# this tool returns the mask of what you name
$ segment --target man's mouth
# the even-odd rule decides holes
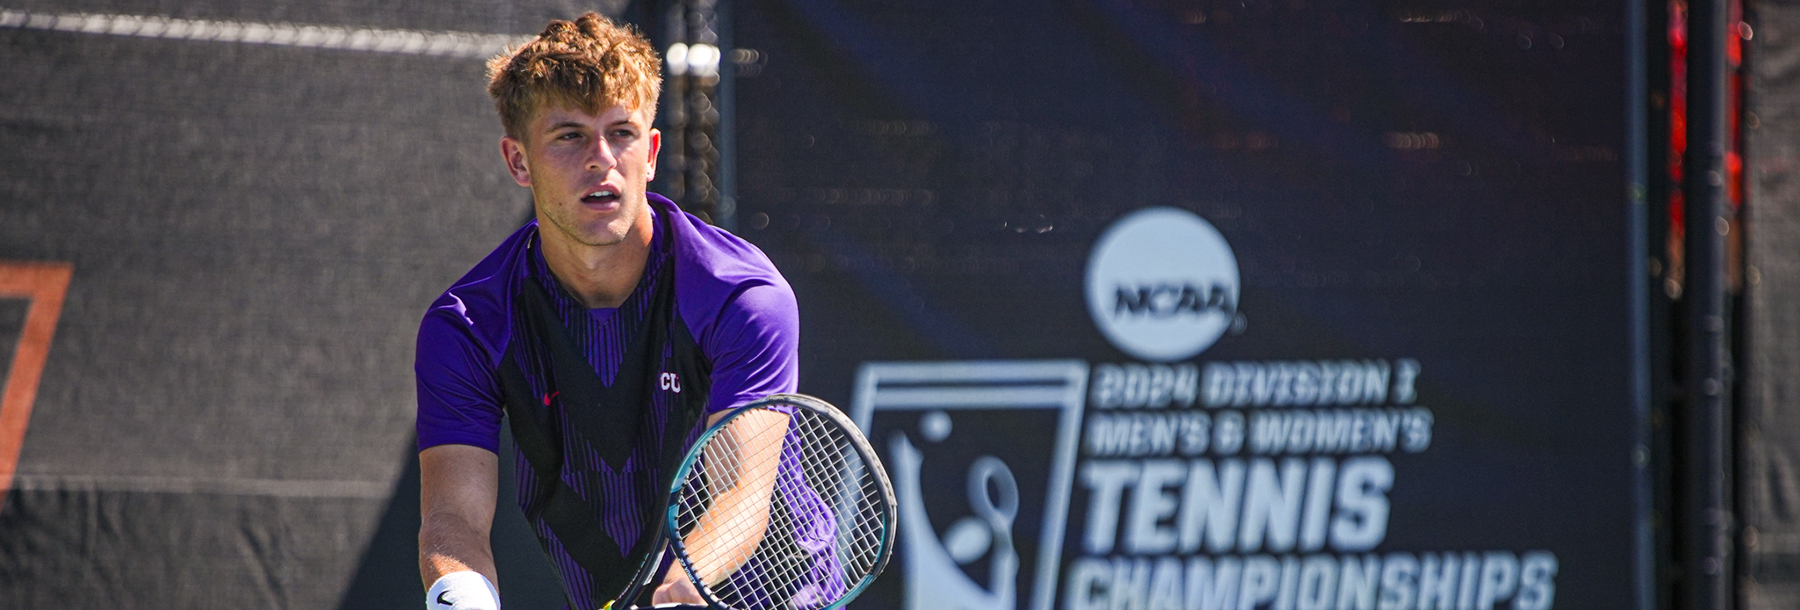
[[[616,191],[609,189],[600,189],[589,192],[581,198],[582,202],[587,204],[602,205],[610,204],[615,202],[619,199],[619,195]]]

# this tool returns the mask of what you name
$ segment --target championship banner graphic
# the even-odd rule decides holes
[[[869,362],[857,374],[852,415],[884,453],[900,501],[899,573],[876,585],[884,592],[863,598],[858,607],[885,607],[895,599],[904,610],[1253,610],[1545,609],[1553,607],[1559,563],[1556,553],[1542,548],[1405,548],[1388,542],[1396,495],[1407,484],[1395,462],[1415,461],[1432,449],[1436,416],[1419,398],[1425,367],[1419,358],[1348,354],[1334,358],[1191,360],[1229,333],[1245,333],[1235,257],[1219,232],[1198,216],[1181,209],[1152,207],[1126,214],[1101,236],[1088,262],[1086,294],[1092,320],[1121,351],[1144,360],[1119,362],[1054,361]]]
[[[1087,373],[1080,361],[1014,361],[1002,362],[867,363],[860,370],[851,415],[882,454],[899,499],[898,572],[878,581],[858,603],[859,608],[885,607],[882,600],[898,600],[908,609],[974,610],[1051,609],[1055,594]],[[1018,444],[1020,438],[1053,439],[1047,444]]]

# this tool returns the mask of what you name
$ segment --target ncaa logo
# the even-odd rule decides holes
[[[1214,227],[1192,212],[1170,207],[1150,207],[1125,215],[1102,235],[1089,258],[1086,274],[1086,299],[1092,316],[1102,333],[1119,349],[1142,360],[1167,362],[1186,359],[1210,347],[1235,321],[1240,291],[1238,266],[1229,245]]]

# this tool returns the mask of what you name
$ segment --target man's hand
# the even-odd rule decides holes
[[[679,566],[671,566],[663,582],[654,591],[652,601],[653,605],[669,604],[673,603],[699,605],[705,605],[706,601],[700,596],[691,580],[687,577],[685,571]]]

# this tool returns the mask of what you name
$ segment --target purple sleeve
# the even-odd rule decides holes
[[[702,343],[713,364],[708,412],[714,413],[740,406],[772,394],[796,391],[798,378],[797,352],[799,331],[798,308],[793,292],[784,284],[759,283],[747,285],[727,302]]]
[[[497,378],[490,353],[472,333],[461,302],[447,294],[427,312],[419,331],[415,361],[418,406],[416,422],[419,451],[440,445],[457,444],[476,446],[497,453],[502,412]]]

